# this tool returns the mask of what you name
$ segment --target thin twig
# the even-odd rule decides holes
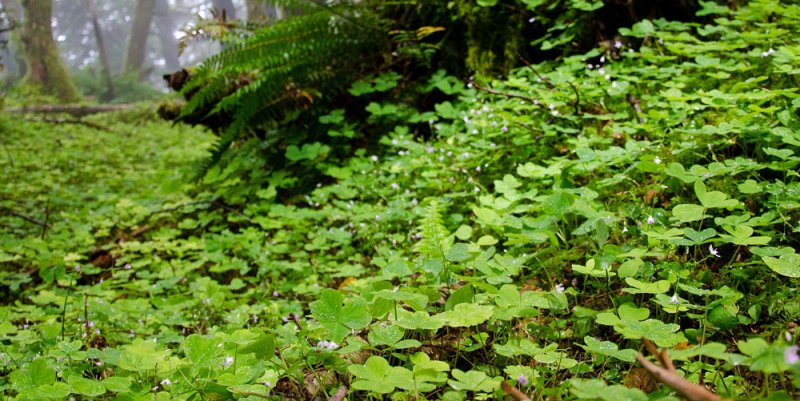
[[[541,80],[546,83],[549,88],[552,89],[556,88],[556,86],[552,81],[547,78],[543,76],[519,53],[517,53],[518,56],[523,63]],[[580,114],[580,95],[578,90],[576,86],[571,82],[566,82],[573,90],[576,96],[576,100],[574,101],[573,105],[575,109],[575,114],[578,115]]]
[[[531,399],[525,394],[523,392],[504,380],[501,384],[501,389],[517,401],[531,401]]]
[[[12,210],[3,207],[2,211],[6,212],[10,215],[24,220],[39,226],[50,228],[53,228],[50,224],[44,221],[41,221],[34,218]]]
[[[469,82],[477,89],[484,92],[494,95],[498,95],[510,98],[514,98],[524,100],[530,103],[543,109],[545,109],[545,106],[539,103],[539,102],[532,98],[522,95],[515,94],[502,92],[480,86],[475,80]]]
[[[46,236],[47,230],[50,226],[49,221],[51,210],[49,205],[50,201],[49,197],[46,203],[44,224],[42,226],[42,232],[41,237],[42,241]]]
[[[532,64],[527,61],[521,54],[517,52],[517,55],[522,62],[541,80],[546,83],[548,87],[552,89],[556,88],[555,84],[552,81],[538,73],[538,71],[534,68]]]
[[[348,387],[344,385],[343,384],[329,400],[330,401],[343,401],[348,392]]]
[[[721,397],[702,386],[691,382],[678,374],[671,359],[668,355],[666,349],[663,349],[659,352],[654,344],[649,340],[645,339],[644,344],[650,354],[654,356],[662,366],[657,365],[647,359],[640,353],[636,354],[636,358],[653,377],[690,401],[723,401]]]

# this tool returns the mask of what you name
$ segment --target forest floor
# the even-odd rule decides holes
[[[388,128],[375,147],[354,149],[342,136],[360,137],[341,109],[324,116],[329,143],[277,144],[253,137],[238,142],[222,160],[197,174],[217,138],[199,130],[160,122],[145,108],[88,118],[96,127],[35,122],[3,114],[0,124],[0,399],[240,400],[505,399],[568,400],[716,400],[715,393],[727,398],[785,400],[800,396],[800,361],[795,330],[800,320],[800,174],[800,98],[797,93],[799,7],[775,10],[771,2],[752,2],[707,26],[667,21],[645,21],[623,32],[619,46],[514,70],[508,77],[478,86],[438,73],[419,91],[438,91],[446,99],[430,110],[410,110],[406,104],[368,102],[366,126]],[[397,73],[358,83],[350,94],[377,99],[399,81]],[[662,387],[646,372],[655,347],[668,349],[655,357],[673,381]],[[431,135],[412,133],[422,123]],[[264,154],[280,155],[278,164]]]

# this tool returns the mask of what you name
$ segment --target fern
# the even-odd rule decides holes
[[[181,92],[192,95],[183,109],[180,118],[199,114],[208,116],[220,113],[230,116],[231,124],[223,128],[221,136],[204,170],[218,162],[230,146],[256,128],[263,133],[268,129],[291,121],[303,112],[341,92],[373,64],[368,62],[388,41],[385,29],[370,25],[364,25],[361,21],[380,21],[365,4],[345,4],[336,6],[307,7],[305,14],[264,27],[242,42],[231,44],[218,54],[211,57],[193,71],[193,76]]]
[[[422,237],[419,242],[415,245],[414,249],[419,255],[421,259],[432,258],[443,258],[445,254],[449,249],[453,240],[448,231],[444,225],[439,209],[439,205],[437,201],[433,199],[428,206],[419,223],[419,230],[418,235]]]

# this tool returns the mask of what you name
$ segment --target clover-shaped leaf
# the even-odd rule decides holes
[[[670,288],[670,283],[666,280],[660,280],[653,282],[645,282],[637,280],[631,277],[625,279],[627,284],[634,288],[623,288],[623,291],[632,294],[657,294],[666,293]]]
[[[411,312],[399,309],[397,318],[396,325],[402,328],[412,330],[416,330],[420,329],[425,330],[436,330],[446,325],[443,321],[435,319],[426,312],[422,311],[416,312]]]
[[[792,253],[784,254],[777,258],[766,256],[762,258],[769,268],[780,275],[795,278],[800,277],[800,254]]]
[[[728,199],[729,196],[719,191],[707,191],[705,184],[699,180],[695,182],[695,192],[702,205],[706,208],[730,208],[735,207],[740,203],[734,199]]]
[[[445,372],[449,371],[450,367],[446,362],[433,360],[426,354],[418,351],[409,358],[414,365],[412,373],[416,388],[420,391],[433,391],[437,386],[431,383],[443,383],[447,381],[448,376]]]
[[[682,204],[675,206],[672,210],[673,217],[674,217],[681,223],[691,222],[701,220],[704,218],[705,207],[699,205],[693,204]]]
[[[454,369],[451,374],[455,380],[448,380],[448,384],[454,389],[458,391],[489,392],[495,391],[500,386],[500,380],[488,377],[484,372],[473,370],[466,372],[464,372],[458,369]]]
[[[746,246],[751,245],[764,245],[770,242],[771,237],[765,236],[753,236],[754,230],[752,227],[745,225],[738,225],[733,227],[729,226],[722,226],[729,234],[720,234],[719,236],[723,239],[733,244]]]
[[[647,395],[639,389],[626,387],[622,385],[616,385],[608,386],[600,380],[596,379],[585,380],[581,379],[574,379],[571,381],[572,387],[571,391],[574,395],[583,399],[601,399],[605,401],[645,401],[649,399]]]
[[[784,356],[784,347],[778,344],[769,344],[762,338],[757,337],[738,342],[738,347],[741,352],[750,358],[750,370],[766,373],[782,373],[789,368]]]
[[[392,367],[384,358],[377,356],[371,356],[364,365],[350,365],[347,370],[357,378],[352,384],[352,389],[370,391],[376,393],[385,394],[393,392],[397,387],[406,390],[410,390],[414,388],[414,383],[411,370],[401,367]]]
[[[404,330],[398,326],[394,325],[385,326],[383,325],[377,325],[372,327],[368,335],[368,340],[372,346],[385,345],[397,349],[402,349],[421,346],[419,341],[411,339],[403,340]]]
[[[635,360],[636,351],[631,349],[619,350],[617,344],[607,341],[601,341],[591,336],[587,336],[583,338],[586,345],[578,345],[588,352],[595,354],[603,355],[615,358],[627,362],[634,362]]]
[[[462,303],[457,305],[451,310],[432,316],[433,319],[442,323],[447,326],[454,327],[465,327],[474,326],[483,323],[491,317],[494,309],[490,306],[474,304],[475,303]]]
[[[324,289],[320,294],[319,300],[312,302],[310,306],[312,314],[316,320],[330,331],[332,340],[339,343],[353,330],[358,330],[364,328],[371,322],[372,318],[367,309],[366,302],[360,298],[355,298],[344,304],[344,296],[337,291],[330,289]]]
[[[681,326],[675,324],[667,324],[655,319],[647,319],[650,311],[645,308],[638,308],[631,304],[622,304],[618,310],[618,315],[613,313],[606,312],[600,313],[595,317],[598,324],[613,326],[615,330],[626,338],[633,339],[649,338],[658,345],[664,347],[669,347],[687,340],[682,333],[677,333]]]

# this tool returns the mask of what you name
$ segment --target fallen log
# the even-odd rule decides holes
[[[91,114],[130,110],[135,108],[131,105],[124,104],[114,105],[93,105],[71,104],[58,105],[56,104],[44,104],[40,105],[32,105],[15,108],[6,109],[7,112],[24,114],[28,113],[41,114],[69,114],[78,118]]]

